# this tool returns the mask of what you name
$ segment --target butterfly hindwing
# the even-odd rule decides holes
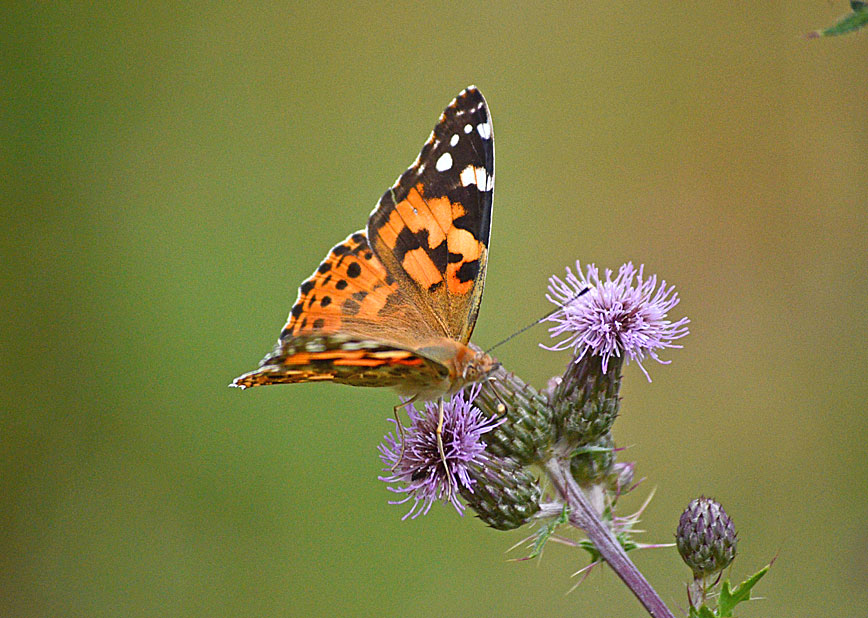
[[[426,329],[422,313],[396,279],[391,276],[368,245],[367,233],[363,230],[350,235],[342,242],[334,246],[313,274],[300,285],[297,299],[292,308],[287,323],[281,333],[280,340],[301,336],[313,336],[335,334],[352,335],[361,340],[380,340],[410,347],[431,335],[432,329]]]
[[[474,327],[482,294],[487,263],[494,183],[494,147],[491,120],[485,100],[475,87],[468,87],[446,108],[416,161],[381,198],[369,219],[367,229],[371,246],[391,276],[412,292],[416,302],[428,311],[428,319],[439,325],[444,336],[466,343]]]
[[[448,376],[448,370],[441,364],[407,350],[395,347],[376,341],[359,340],[342,335],[324,336],[301,336],[281,340],[275,350],[260,363],[260,368],[236,378],[232,385],[243,388],[273,384],[330,381],[357,386],[388,387],[422,385],[440,382]]]

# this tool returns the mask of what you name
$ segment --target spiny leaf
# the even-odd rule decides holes
[[[725,580],[722,585],[721,591],[718,602],[718,607],[717,616],[721,618],[731,617],[733,609],[740,603],[751,599],[751,590],[758,581],[767,573],[771,566],[771,563],[762,568],[758,572],[736,586],[735,589],[731,589],[729,580]]]
[[[544,545],[554,533],[558,527],[568,521],[568,507],[565,505],[559,516],[542,526],[538,532],[531,551],[529,555],[524,558],[524,560],[530,559],[539,556],[542,552]]]

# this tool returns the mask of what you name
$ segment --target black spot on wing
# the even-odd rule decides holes
[[[445,273],[447,265],[448,255],[448,248],[445,238],[438,246],[432,249],[429,249],[426,242],[425,248],[426,252],[434,264],[441,273]]]
[[[395,244],[394,253],[399,263],[403,262],[406,253],[413,251],[422,247],[423,241],[427,241],[428,234],[427,230],[423,230],[419,233],[414,233],[410,228],[405,226],[401,230],[398,235],[397,240]]]
[[[347,271],[347,275],[352,278],[357,278],[361,273],[361,268],[358,262],[353,262],[348,266]]]
[[[478,260],[471,260],[473,261],[466,262],[459,268],[456,274],[458,278],[461,282],[465,282],[475,280],[479,272],[480,265]]]
[[[448,192],[450,201],[465,204],[465,213],[452,221],[455,227],[471,232],[475,238],[487,246],[489,240],[491,220],[491,213],[490,202],[492,192],[482,192],[473,184],[466,187],[457,187]]]
[[[414,232],[406,227],[399,232],[395,248],[394,253],[399,263],[403,262],[406,253],[422,248],[429,257],[439,272],[444,273],[447,265],[448,248],[445,240],[433,249],[429,247],[429,231],[426,229],[422,229],[418,232]]]

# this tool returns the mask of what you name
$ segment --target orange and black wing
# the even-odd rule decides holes
[[[448,106],[416,161],[383,196],[369,219],[367,231],[356,232],[334,247],[309,279],[304,281],[273,352],[261,361],[259,369],[236,378],[232,385],[242,387],[281,383],[328,381],[367,386],[425,386],[441,381],[450,373],[446,366],[420,353],[426,346],[443,337],[467,342],[477,317],[486,268],[494,175],[491,124],[484,98],[473,86],[464,91]]]
[[[426,318],[441,335],[466,344],[475,324],[482,295],[488,255],[494,182],[494,146],[491,120],[485,100],[477,89],[471,86],[459,94],[445,110],[414,163],[381,198],[369,219],[367,228],[370,244],[387,271],[426,313]]]
[[[417,328],[424,315],[411,302],[396,280],[388,274],[369,246],[364,231],[353,233],[332,249],[313,274],[299,286],[298,296],[273,351],[261,361],[259,369],[236,378],[232,384],[241,388],[271,384],[328,381],[370,386],[393,386],[400,375],[409,375],[418,380],[439,380],[449,372],[443,365],[416,355],[411,351],[419,345]]]
[[[441,364],[409,351],[375,341],[364,341],[341,335],[295,337],[281,340],[274,352],[265,358],[258,369],[238,377],[233,381],[232,386],[243,388],[266,385],[323,381],[330,381],[356,386],[385,387],[399,387],[408,392],[445,380],[449,374],[447,368]]]

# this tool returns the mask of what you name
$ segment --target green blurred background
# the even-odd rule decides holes
[[[868,160],[868,35],[812,41],[802,36],[847,12],[846,1],[787,2],[452,4],[108,4],[96,10],[59,2],[2,8],[0,185],[2,189],[2,391],[0,397],[0,614],[6,616],[548,615],[643,616],[640,606],[610,571],[598,570],[575,593],[565,594],[586,557],[560,545],[549,546],[541,562],[512,563],[506,550],[528,532],[498,533],[438,505],[427,517],[403,523],[382,482],[376,448],[396,398],[386,391],[313,384],[241,392],[225,386],[269,351],[301,283],[333,244],[363,225],[378,196],[413,159],[444,106],[467,84],[476,83],[490,102],[497,139],[497,192],[487,290],[474,340],[487,347],[546,311],[545,279],[578,259],[611,268],[631,259],[676,285],[683,299],[672,317],[690,316],[692,332],[669,366],[649,365],[651,384],[635,366],[627,368],[616,438],[647,482],[621,504],[629,512],[657,487],[643,522],[646,542],[670,542],[681,510],[700,493],[716,496],[734,518],[741,538],[733,576],[742,577],[778,556],[758,593],[767,598],[740,609],[743,616],[864,616],[868,611],[868,517],[866,449]],[[539,327],[497,351],[507,366],[537,386],[563,369],[567,357],[538,349],[547,334]],[[684,607],[687,570],[669,549],[640,552],[633,558],[671,608]]]

